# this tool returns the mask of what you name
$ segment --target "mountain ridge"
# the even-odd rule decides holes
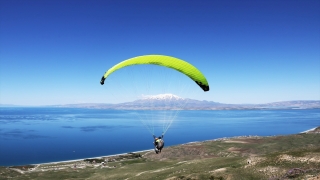
[[[160,95],[149,96],[143,96],[142,98],[129,102],[119,103],[115,104],[93,103],[70,104],[60,105],[56,105],[55,107],[93,108],[98,109],[108,109],[131,110],[187,110],[227,110],[266,109],[316,109],[320,108],[320,100],[304,100],[282,101],[269,103],[259,104],[231,104],[221,103],[213,101],[199,100],[184,98],[171,94],[158,94]]]
[[[130,102],[116,103],[115,104],[109,103],[86,103],[64,104],[53,105],[31,106],[32,107],[54,107],[77,108],[106,109],[123,110],[246,110],[255,109],[259,110],[266,109],[320,109],[320,100],[301,100],[283,101],[267,103],[253,104],[233,104],[223,103],[212,101],[191,99],[187,98],[183,98],[176,95],[167,93],[168,94],[148,95],[142,95],[141,98]],[[15,105],[11,104],[0,104],[0,107],[30,107],[28,106]]]

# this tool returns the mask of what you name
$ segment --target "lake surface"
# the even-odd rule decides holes
[[[140,111],[128,111],[85,109],[59,108],[23,108],[19,107],[11,108],[2,108],[0,110],[0,166],[32,164],[77,159],[132,152],[149,149],[153,148],[153,139],[151,134],[140,121],[135,114]],[[165,142],[165,146],[170,146],[190,142],[207,140],[226,137],[249,135],[257,135],[262,136],[295,134],[315,127],[320,125],[320,109],[305,109],[303,110],[233,110],[211,111],[181,111],[170,127],[164,137]],[[161,135],[161,130],[156,122],[155,129],[156,135]]]

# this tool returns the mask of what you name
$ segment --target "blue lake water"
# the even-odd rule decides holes
[[[153,139],[150,133],[142,124],[134,114],[138,111],[122,111],[90,109],[52,108],[20,108],[0,108],[0,166],[32,164],[77,159],[124,153],[149,149],[153,149]],[[306,109],[304,110],[234,110],[212,111],[181,111],[165,135],[165,145],[170,146],[190,142],[207,140],[225,137],[248,135],[257,135],[262,136],[295,134],[315,127],[320,125],[320,109]]]

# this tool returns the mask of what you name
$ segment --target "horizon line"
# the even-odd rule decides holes
[[[53,106],[71,105],[84,104],[108,104],[113,105],[130,102],[134,102],[132,101],[128,101],[126,102],[111,103],[93,102],[73,103],[69,103],[53,104],[32,105],[31,104],[27,105],[16,104],[0,103],[0,107],[36,107]],[[264,103],[223,103],[214,101],[202,100],[192,99],[190,100],[204,101],[217,103],[221,104],[232,105],[260,105],[265,104],[280,103],[287,102],[304,101],[320,101],[320,99],[318,100],[292,100],[276,101]],[[186,99],[188,99],[187,97]]]

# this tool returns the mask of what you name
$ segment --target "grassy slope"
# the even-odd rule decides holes
[[[4,167],[0,168],[0,179],[100,179],[128,179],[132,180],[137,179],[238,179],[282,179],[293,178],[297,179],[312,178],[312,176],[320,176],[320,134],[301,134],[297,135],[285,136],[233,138],[197,143],[193,143],[165,148],[162,153],[157,155],[153,152],[148,152],[141,158],[107,163],[109,167],[117,166],[113,168],[108,168],[101,166],[94,167],[90,165],[83,169],[74,169],[69,167],[62,170],[52,170],[41,172],[27,172],[22,174],[10,169]]]

